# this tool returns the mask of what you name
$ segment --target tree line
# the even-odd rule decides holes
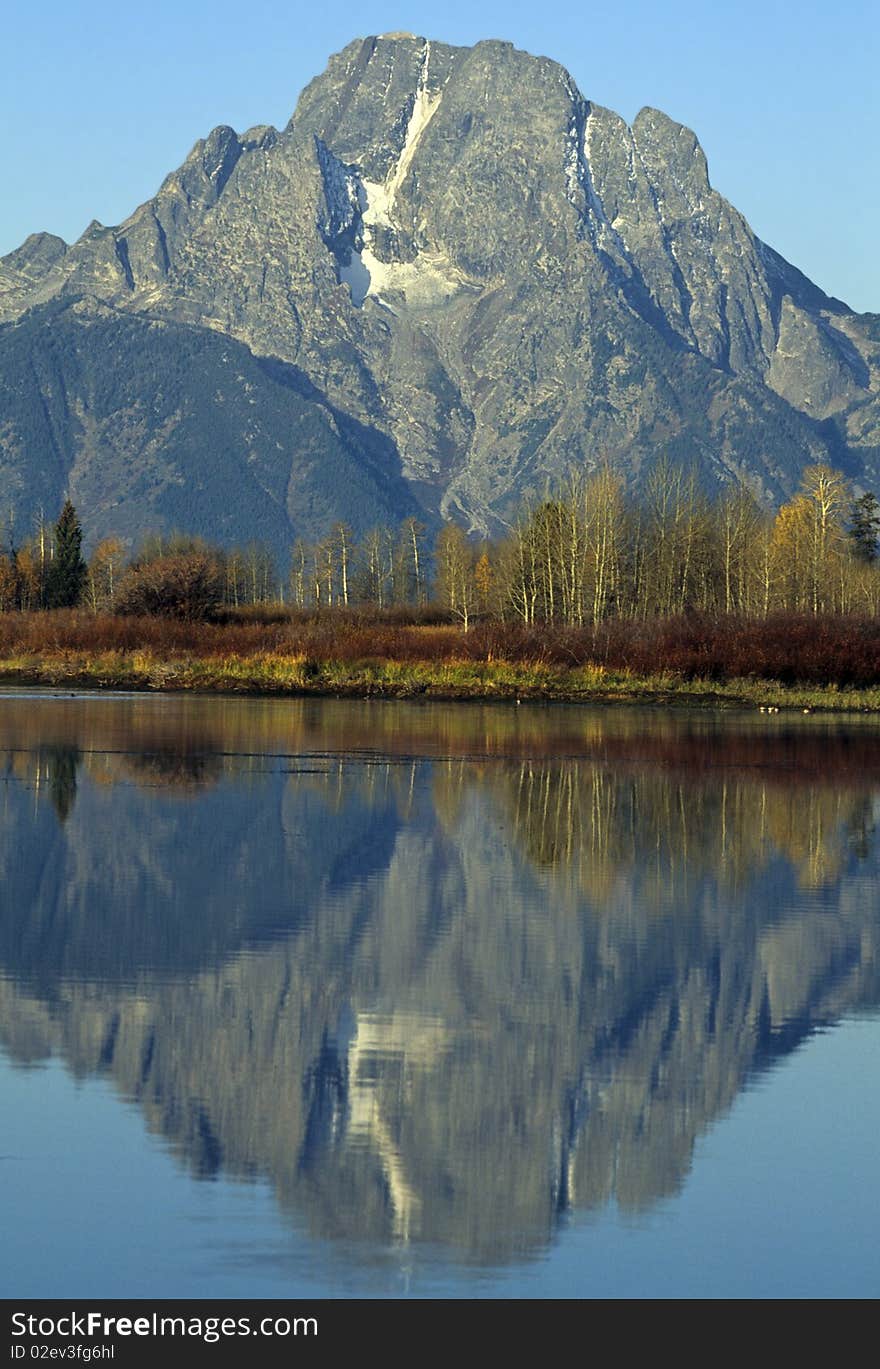
[[[484,614],[529,625],[544,622],[576,627],[595,625],[612,616],[644,619],[688,612],[763,617],[778,612],[880,613],[880,507],[872,492],[855,497],[845,477],[825,464],[806,468],[798,493],[775,514],[767,512],[744,484],[730,487],[713,500],[701,488],[695,473],[662,460],[638,496],[629,494],[619,473],[608,467],[590,474],[571,470],[562,485],[520,516],[509,536],[491,545],[476,548],[460,530],[447,524],[438,538],[436,565],[438,599],[465,626],[471,617]]]
[[[411,517],[395,528],[377,527],[358,539],[348,525],[338,521],[319,542],[295,541],[285,575],[280,575],[271,551],[258,544],[224,550],[185,534],[151,535],[130,558],[120,538],[104,538],[85,560],[79,518],[69,499],[54,526],[39,519],[33,536],[0,554],[0,612],[84,606],[94,611],[168,615],[196,619],[247,606],[284,604],[305,612],[369,606],[380,612],[394,607],[435,608],[468,628],[474,618],[583,627],[614,617],[644,619],[690,612],[763,618],[780,611],[880,614],[880,504],[871,492],[856,497],[843,475],[825,464],[805,469],[798,493],[775,514],[767,512],[745,485],[731,486],[714,499],[706,495],[693,472],[661,460],[638,496],[628,492],[620,474],[608,466],[591,473],[575,470],[533,506],[523,509],[507,536],[478,543],[456,524],[445,523],[431,547],[425,524]]]
[[[426,525],[408,517],[397,529],[375,528],[358,540],[348,525],[337,521],[326,537],[315,543],[295,541],[286,575],[280,575],[271,549],[259,543],[225,549],[185,533],[149,534],[133,555],[127,555],[124,543],[116,536],[100,540],[88,560],[82,555],[83,535],[77,511],[68,499],[55,525],[38,516],[34,533],[17,546],[10,530],[7,549],[0,553],[0,612],[86,607],[97,613],[156,614],[195,619],[209,617],[219,611],[262,605],[286,605],[305,611],[373,605],[380,610],[398,606],[425,607],[431,598],[430,549],[426,542]]]

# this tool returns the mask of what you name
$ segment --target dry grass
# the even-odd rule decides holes
[[[869,619],[785,615],[759,621],[689,617],[638,623],[616,619],[592,631],[481,622],[468,633],[449,623],[416,623],[356,614],[303,615],[277,610],[231,615],[221,623],[192,623],[165,618],[105,616],[69,611],[0,615],[0,671],[7,680],[62,681],[121,687],[230,689],[280,691],[565,697],[686,694],[690,697],[747,697],[772,702],[769,685],[791,700],[830,700],[835,691],[863,691],[865,707],[880,693],[880,621]]]

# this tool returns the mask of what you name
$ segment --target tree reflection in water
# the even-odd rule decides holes
[[[105,1072],[197,1175],[269,1178],[283,1207],[324,1235],[375,1243],[440,1242],[470,1260],[495,1261],[543,1247],[566,1212],[616,1202],[629,1210],[649,1207],[685,1181],[696,1138],[728,1109],[749,1077],[818,1027],[880,997],[876,891],[880,729],[837,722],[757,725],[754,717],[660,716],[579,710],[421,709],[388,706],[135,701],[21,711],[0,707],[1,1036],[12,1057],[29,1062],[56,1051],[76,1073]]]

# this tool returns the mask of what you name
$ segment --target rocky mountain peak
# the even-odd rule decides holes
[[[46,232],[37,232],[28,236],[21,246],[1,259],[4,266],[11,270],[26,272],[31,269],[36,275],[52,267],[68,251],[68,244],[59,236]]]
[[[710,192],[708,166],[704,152],[694,132],[657,109],[646,107],[639,111],[632,125],[633,139],[643,159],[650,163],[659,180],[661,176],[667,183],[671,181],[687,197],[685,202],[691,210],[699,208],[701,199]]]
[[[791,492],[804,466],[826,458],[865,487],[877,482],[880,463],[877,348],[872,326],[823,292],[754,235],[746,221],[710,184],[706,158],[694,132],[660,111],[645,107],[631,124],[588,99],[561,65],[493,39],[462,48],[407,33],[352,41],[306,89],[285,130],[214,128],[147,202],[115,229],[93,224],[73,247],[39,234],[0,262],[0,346],[50,348],[65,406],[44,432],[40,397],[30,389],[0,393],[5,444],[0,458],[25,517],[29,497],[52,505],[52,479],[74,488],[82,465],[126,473],[89,486],[96,534],[108,529],[126,500],[142,499],[148,526],[182,521],[212,536],[219,530],[212,489],[227,457],[258,503],[269,499],[280,544],[344,515],[357,524],[405,507],[430,522],[449,515],[482,532],[504,527],[523,498],[536,497],[571,464],[613,459],[635,484],[660,453],[697,465],[708,486],[744,475],[768,504]],[[102,302],[134,336],[160,325],[170,373],[184,338],[204,340],[205,367],[226,366],[213,343],[222,338],[245,349],[250,401],[239,410],[220,376],[192,375],[176,409],[157,427],[160,404],[147,377],[125,384],[127,411],[140,404],[144,418],[132,424],[107,388],[106,311],[79,311],[76,327],[89,329],[90,380],[58,351],[58,308],[80,297]],[[209,399],[216,433],[203,455],[202,495],[184,501],[177,452],[186,432],[187,471],[199,450],[185,414],[203,410]],[[282,391],[316,422],[309,448],[290,433]],[[146,494],[132,492],[129,473],[140,467],[162,473]],[[57,450],[39,497],[27,471]],[[54,339],[39,332],[39,311],[52,303]],[[341,486],[372,491],[350,511]],[[343,483],[328,473],[329,451],[348,473]],[[251,483],[264,460],[276,473]]]

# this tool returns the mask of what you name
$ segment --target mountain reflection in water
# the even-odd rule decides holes
[[[0,697],[0,1040],[13,1061],[32,1063],[57,1054],[75,1075],[106,1074],[196,1175],[267,1179],[291,1216],[306,1215],[316,1235],[374,1242],[434,1242],[469,1260],[497,1262],[544,1247],[564,1212],[616,1203],[645,1210],[685,1182],[696,1138],[727,1110],[752,1074],[840,1015],[880,1001],[877,817],[880,806],[880,729],[871,723],[584,709],[159,699],[43,699]]]

